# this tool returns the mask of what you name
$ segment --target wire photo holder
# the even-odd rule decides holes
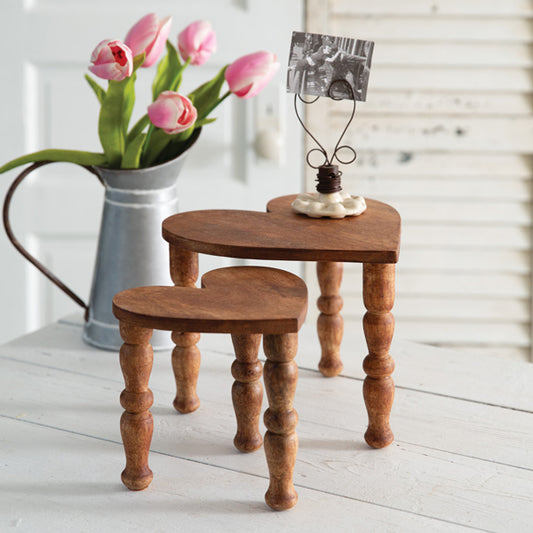
[[[373,42],[325,35],[293,32],[287,79],[287,90],[294,93],[294,107],[297,118],[304,130],[317,145],[309,150],[306,155],[306,162],[312,168],[317,170],[317,192],[300,194],[291,206],[295,211],[314,218],[326,217],[333,218],[341,218],[360,215],[366,210],[366,203],[363,197],[349,194],[342,191],[341,180],[342,173],[335,163],[350,164],[356,160],[357,154],[353,147],[341,143],[344,136],[355,116],[356,101],[365,101],[373,48]],[[347,122],[336,143],[331,156],[313,133],[306,127],[298,109],[298,101],[309,106],[323,96],[336,100],[348,99],[353,101],[352,111]],[[302,94],[315,96],[310,101],[303,98]]]

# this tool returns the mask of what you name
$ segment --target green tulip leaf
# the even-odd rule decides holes
[[[135,75],[120,81],[110,81],[108,90],[102,103],[100,111],[98,131],[101,143],[111,168],[120,168],[122,156],[125,149],[125,129],[132,111],[135,97],[134,92],[134,82]]]
[[[159,164],[173,159],[185,152],[198,137],[200,133],[200,129],[196,129],[196,123],[186,131],[172,135],[168,135],[169,141],[152,164]]]
[[[120,168],[122,157],[125,147],[125,139],[124,128],[122,122],[125,106],[124,96],[125,90],[125,85],[129,83],[131,77],[119,82],[111,80],[105,97],[102,103],[100,111],[98,129],[101,144],[108,161],[111,168]]]
[[[124,85],[123,107],[122,122],[124,133],[125,136],[128,130],[129,124],[133,110],[135,101],[135,84],[136,74],[134,73],[128,80],[129,82]]]
[[[98,129],[100,140],[110,168],[120,168],[126,144],[126,134],[133,109],[135,101],[135,92],[136,70],[143,64],[146,55],[143,53],[134,58],[132,75],[120,81],[109,80],[108,89],[101,105]]]
[[[146,53],[142,51],[142,53],[138,55],[133,58],[133,74],[137,69],[141,67],[144,62],[146,57]]]
[[[146,114],[140,118],[130,131],[127,136],[127,143],[131,142],[150,124],[150,120],[147,114]]]
[[[218,105],[220,98],[220,92],[225,80],[225,73],[227,66],[225,66],[220,71],[213,79],[205,83],[193,91],[188,96],[198,111],[198,119],[200,120],[206,118],[211,111]]]
[[[136,137],[127,145],[122,161],[121,168],[124,169],[135,169],[139,168],[143,146],[146,138],[146,134],[142,133]]]
[[[184,68],[179,58],[179,55],[175,47],[167,40],[166,45],[167,53],[160,62],[157,69],[157,72],[152,85],[153,101],[155,101],[161,92],[168,90],[177,91],[181,82],[181,74]]]
[[[208,124],[215,122],[218,119],[214,118],[203,118],[205,119],[197,120],[194,125],[194,129],[196,129]]]
[[[22,165],[43,161],[65,162],[72,163],[84,166],[106,166],[107,162],[105,154],[98,153],[72,150],[52,149],[47,149],[22,156],[11,161],[0,167],[0,174]]]
[[[143,167],[153,166],[155,164],[159,161],[159,157],[171,141],[173,136],[168,134],[163,130],[159,128],[153,127],[151,132],[149,132],[144,149],[144,155],[141,162]]]
[[[89,76],[90,75],[85,74],[85,78],[90,86],[93,90],[100,104],[102,104],[105,97],[106,91],[93,79]]]
[[[124,85],[124,103],[122,124],[124,129],[124,134],[127,134],[129,124],[135,103],[135,91],[136,71],[141,67],[145,60],[146,55],[144,52],[134,57],[133,62],[133,71],[131,76],[124,81],[129,80]]]

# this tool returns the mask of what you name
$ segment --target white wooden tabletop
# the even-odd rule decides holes
[[[232,350],[229,336],[204,335],[200,341],[203,357],[199,386],[201,409],[189,415],[180,415],[172,409],[174,387],[169,352],[156,352],[151,382],[155,426],[150,463],[155,479],[145,492],[129,492],[119,481],[125,463],[118,424],[122,411],[118,398],[123,385],[117,354],[91,348],[81,341],[81,322],[73,317],[0,347],[0,531],[162,531],[321,531],[481,531],[531,532],[533,521],[533,365],[460,353],[394,340],[392,354],[397,364],[394,378],[397,386],[392,418],[396,441],[384,450],[372,450],[362,440],[367,420],[361,389],[364,375],[360,365],[367,350],[358,332],[347,332],[343,344],[344,373],[330,380],[317,373],[318,343],[312,327],[303,326],[297,360],[301,369],[295,404],[301,418],[297,429],[300,443],[295,472],[299,501],[294,509],[281,513],[270,511],[262,499],[269,481],[263,449],[251,454],[238,453],[232,446],[235,424],[230,398]]]

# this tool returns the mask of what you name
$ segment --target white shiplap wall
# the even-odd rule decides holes
[[[355,120],[345,138],[359,152],[356,164],[342,168],[344,190],[394,204],[403,218],[402,251],[397,270],[397,297],[395,309],[398,336],[427,343],[482,350],[506,357],[531,359],[531,189],[533,138],[532,68],[533,64],[533,2],[527,0],[410,0],[401,3],[394,0],[308,0],[308,31],[375,40],[375,46],[367,102],[359,104]],[[308,109],[308,125],[332,147],[343,125],[349,105],[324,100]],[[347,327],[362,317],[360,265],[346,266],[343,290]],[[307,189],[313,190],[314,172],[308,172]],[[311,285],[311,297],[318,295],[318,287]]]

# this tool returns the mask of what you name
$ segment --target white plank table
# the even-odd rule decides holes
[[[362,339],[347,331],[343,345],[344,374],[335,378],[323,378],[316,369],[320,350],[311,324],[302,329],[298,362],[301,370],[295,404],[300,416],[298,431],[300,443],[294,478],[300,499],[293,511],[272,513],[262,501],[269,477],[263,451],[242,455],[231,446],[235,427],[230,393],[232,352],[230,336],[204,335],[200,343],[203,359],[199,382],[200,410],[189,415],[178,415],[172,408],[174,389],[169,352],[156,352],[152,381],[155,427],[150,463],[155,478],[148,490],[137,493],[127,491],[119,480],[125,462],[118,425],[122,411],[118,399],[123,386],[117,353],[97,350],[81,342],[81,321],[73,317],[0,347],[0,531],[233,531],[244,526],[247,531],[398,531],[470,531],[530,532],[533,521],[533,365],[452,352],[395,340],[392,352],[397,364],[394,376],[397,387],[392,419],[396,442],[382,450],[371,449],[363,442],[366,418],[361,389],[364,374],[360,366],[366,350]]]

